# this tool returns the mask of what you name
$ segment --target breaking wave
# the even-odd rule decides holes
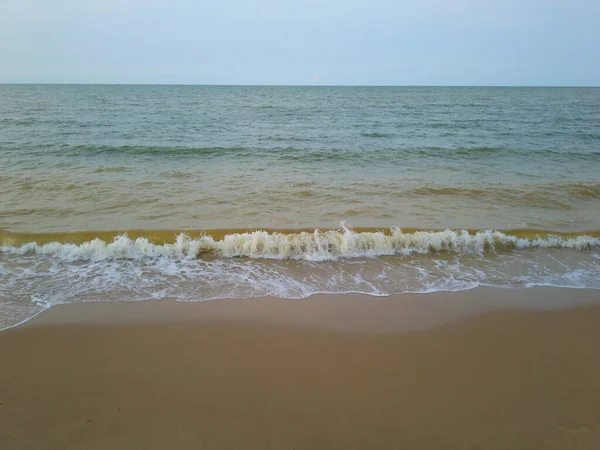
[[[465,230],[424,231],[405,232],[394,226],[387,232],[379,231],[357,232],[343,225],[340,230],[332,230],[291,233],[260,231],[226,234],[220,240],[206,234],[194,238],[184,233],[179,234],[172,243],[154,243],[147,237],[130,238],[125,234],[117,235],[111,242],[97,238],[81,243],[50,242],[42,244],[29,242],[16,246],[3,244],[0,248],[0,253],[19,255],[43,255],[65,260],[101,260],[138,259],[162,257],[180,259],[192,259],[206,257],[237,258],[254,258],[288,260],[328,261],[343,258],[358,258],[397,255],[429,254],[445,252],[460,254],[480,254],[506,249],[561,248],[583,250],[600,248],[600,237],[585,235],[567,237],[550,234],[543,236],[521,237],[492,230],[472,232]]]

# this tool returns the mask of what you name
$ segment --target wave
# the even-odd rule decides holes
[[[112,155],[177,157],[193,157],[198,156],[215,158],[220,157],[272,157],[278,159],[294,161],[299,160],[311,160],[316,162],[330,160],[345,160],[352,157],[362,157],[363,151],[359,149],[335,149],[273,146],[274,147],[194,147],[172,146],[70,146],[62,149],[61,153],[71,156],[89,156]],[[292,142],[307,140],[300,138],[291,138],[286,140]]]
[[[444,147],[434,146],[432,147],[422,147],[406,150],[410,153],[416,153],[425,156],[432,156],[445,158],[449,156],[471,158],[484,158],[494,156],[508,156],[506,157],[531,155],[544,156],[556,158],[569,158],[588,159],[598,161],[600,157],[600,151],[585,151],[571,149],[567,150],[559,150],[548,148],[526,148],[504,147],[488,147],[484,146],[462,147]]]
[[[69,146],[64,149],[65,152],[73,156],[88,156],[108,154],[123,154],[135,156],[138,155],[142,156],[145,155],[149,156],[153,155],[174,156],[199,155],[209,156],[238,154],[252,149],[241,147],[192,147],[170,146],[140,146],[136,145],[116,146],[108,146]]]
[[[394,134],[390,133],[378,132],[363,132],[365,133],[361,133],[361,136],[369,138],[387,138],[394,137]]]
[[[82,145],[77,146],[67,145],[57,148],[57,153],[69,156],[88,156],[111,155],[183,157],[192,156],[240,156],[244,155],[259,156],[269,156],[281,159],[302,160],[314,159],[318,161],[327,159],[372,157],[376,154],[387,160],[390,156],[405,157],[433,157],[446,158],[450,156],[458,158],[477,159],[498,156],[514,157],[524,155],[557,158],[573,158],[598,161],[600,157],[600,152],[571,149],[559,150],[548,148],[526,148],[477,146],[463,147],[442,147],[438,146],[416,147],[406,147],[402,144],[372,148],[372,140],[386,141],[394,138],[395,134],[375,132],[361,133],[362,141],[356,142],[356,146],[349,147],[339,146],[323,147],[320,141],[300,136],[291,136],[287,137],[273,136],[263,139],[265,145],[253,146],[191,146],[169,145],[160,146],[134,145],[113,146],[109,145],[92,146]],[[48,149],[45,147],[39,150],[41,154],[47,155]],[[297,145],[304,141],[306,145]]]
[[[583,250],[600,248],[600,237],[587,235],[563,236],[554,234],[540,235],[531,238],[518,236],[492,230],[473,232],[466,230],[425,231],[405,232],[394,226],[388,232],[372,231],[357,232],[343,225],[340,230],[332,230],[290,233],[259,231],[226,234],[220,239],[204,234],[194,238],[184,233],[179,234],[173,242],[154,243],[147,237],[130,238],[126,233],[115,236],[112,242],[96,238],[82,243],[52,242],[41,244],[29,242],[17,246],[4,244],[0,248],[0,253],[10,255],[42,255],[70,261],[79,260],[136,260],[150,258],[193,259],[204,257],[237,258],[260,258],[264,259],[326,261],[344,258],[358,258],[397,255],[424,255],[444,252],[462,254],[480,254],[507,249],[565,248]]]
[[[415,195],[420,196],[446,196],[470,198],[490,203],[538,205],[544,207],[556,207],[562,209],[571,209],[574,203],[581,200],[600,199],[600,183],[591,183],[580,182],[578,183],[548,184],[542,185],[525,185],[498,187],[458,187],[434,185],[419,187],[398,192],[399,196]]]

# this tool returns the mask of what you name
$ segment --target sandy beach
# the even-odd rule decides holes
[[[24,325],[0,333],[0,448],[8,449],[364,449],[600,449],[600,295],[599,291],[547,288],[519,290],[496,289],[376,298],[363,296],[314,296],[305,300],[259,299],[191,303],[161,302],[79,304],[54,307]]]

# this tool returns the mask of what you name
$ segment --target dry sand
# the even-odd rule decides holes
[[[21,327],[0,332],[0,449],[335,449],[600,449],[600,291],[549,289],[506,290],[478,289],[468,292],[382,298],[355,296],[321,296],[299,301],[275,299],[220,301],[186,305],[164,302],[73,305],[54,308]],[[496,310],[500,307],[518,305],[528,309]],[[554,306],[543,311],[541,304]]]

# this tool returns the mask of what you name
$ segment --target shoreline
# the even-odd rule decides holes
[[[267,449],[443,449],[596,449],[600,444],[600,345],[600,291],[553,288],[507,289],[477,288],[470,291],[379,297],[354,295],[320,296],[299,300],[269,298],[188,303],[162,301],[73,304],[53,307],[24,325],[0,333],[0,447],[4,449],[167,449]]]
[[[367,332],[403,332],[431,328],[469,316],[504,310],[539,310],[568,309],[596,304],[600,305],[600,290],[592,289],[554,287],[501,288],[479,286],[468,290],[397,294],[386,296],[352,293],[329,294],[325,293],[314,294],[306,298],[294,299],[274,297],[263,297],[240,299],[227,298],[194,302],[184,302],[171,299],[58,304],[43,310],[33,317],[0,332],[22,327],[69,325],[104,325],[148,323],[207,322],[218,320],[233,321],[253,321],[259,323],[289,325],[310,328]]]

